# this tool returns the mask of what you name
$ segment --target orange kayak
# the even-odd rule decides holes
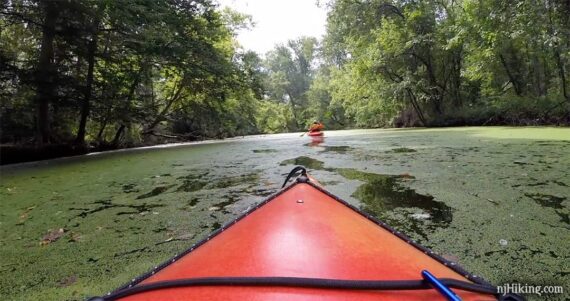
[[[244,214],[216,231],[184,252],[104,297],[96,297],[92,300],[329,300],[447,300],[443,293],[435,289],[430,279],[422,278],[422,271],[427,270],[436,282],[453,291],[460,300],[497,300],[496,289],[479,277],[469,273],[454,263],[413,242],[384,223],[369,216],[323,189],[318,183],[304,173],[292,184],[284,188]]]
[[[314,132],[310,132],[309,131],[308,136],[323,136],[324,134],[324,132],[320,131],[312,131]]]

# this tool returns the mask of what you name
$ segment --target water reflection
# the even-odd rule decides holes
[[[317,147],[324,142],[325,139],[324,136],[312,136],[310,137],[311,141],[308,145],[310,147]]]

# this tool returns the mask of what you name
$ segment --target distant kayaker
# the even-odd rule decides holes
[[[315,120],[311,126],[310,125],[309,132],[318,132],[323,130],[324,129],[324,125],[319,121]]]

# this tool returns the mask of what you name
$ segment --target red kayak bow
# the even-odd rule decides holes
[[[446,300],[497,300],[496,289],[479,277],[471,274],[456,264],[415,243],[402,234],[331,194],[306,175],[304,168],[298,166],[289,176],[300,170],[303,174],[294,183],[284,188],[244,214],[216,231],[184,252],[105,297],[97,297],[92,300],[250,300]],[[502,296],[499,300],[522,300],[515,296]],[[452,294],[461,299],[451,299]]]

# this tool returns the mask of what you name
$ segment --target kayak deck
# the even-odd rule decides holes
[[[427,270],[439,278],[451,278],[469,282],[484,282],[441,258],[431,254],[428,250],[407,241],[389,228],[370,219],[312,183],[296,183],[270,198],[244,217],[222,228],[200,245],[131,284],[138,285],[174,279],[202,277],[297,277],[354,280],[421,280],[421,270]],[[267,287],[229,286],[213,287],[203,286],[162,289],[134,295],[120,300],[445,300],[442,296],[434,289],[424,290],[373,291],[284,287]],[[497,300],[494,296],[458,290],[453,290],[464,300]]]

